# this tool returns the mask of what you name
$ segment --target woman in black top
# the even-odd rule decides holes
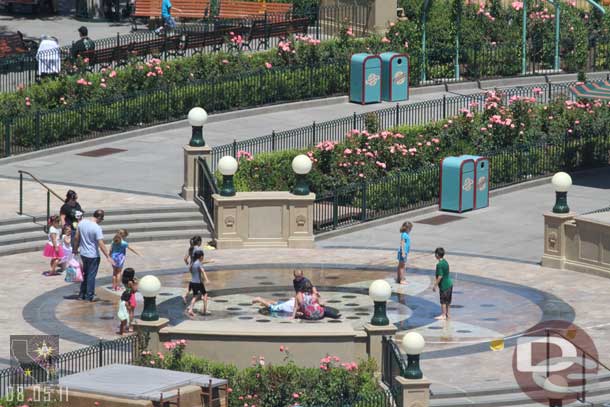
[[[78,222],[82,217],[83,211],[80,205],[77,201],[78,197],[75,191],[69,190],[66,195],[66,198],[60,210],[60,215],[63,226],[69,225],[72,230],[72,238],[74,241],[74,236],[76,232]]]

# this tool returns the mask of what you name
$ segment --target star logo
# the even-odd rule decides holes
[[[27,369],[24,371],[24,375],[28,377],[29,377],[33,374],[32,373],[31,369]]]
[[[54,353],[54,348],[46,343],[46,341],[43,341],[35,350],[36,353],[39,358],[46,359],[50,358]]]

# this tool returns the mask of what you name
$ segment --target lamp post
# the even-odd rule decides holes
[[[389,320],[386,313],[386,302],[391,297],[392,291],[390,284],[384,280],[376,280],[369,286],[369,296],[374,302],[374,314],[371,320],[371,325],[380,326],[384,326],[389,325]]]
[[[420,355],[423,350],[425,345],[425,341],[422,335],[416,332],[408,332],[403,338],[401,345],[401,347],[407,355],[407,367],[404,373],[404,377],[408,379],[423,379],[423,374],[420,368]]]
[[[292,168],[296,175],[296,182],[295,186],[293,190],[293,194],[298,195],[307,195],[310,193],[309,186],[307,179],[307,174],[311,171],[312,165],[311,159],[307,155],[301,154],[295,157],[292,162]]]
[[[556,193],[556,199],[555,204],[552,210],[553,213],[558,213],[560,214],[569,213],[570,210],[568,206],[567,199],[567,192],[572,184],[572,180],[569,174],[562,172],[558,172],[553,176],[551,181]]]
[[[159,317],[156,305],[156,297],[159,293],[161,288],[161,282],[156,276],[148,275],[139,280],[139,290],[142,294],[144,298],[144,308],[141,315],[142,321],[155,321],[159,320]]]
[[[219,160],[218,164],[218,168],[220,172],[223,176],[223,183],[221,188],[219,192],[221,196],[235,196],[235,189],[233,179],[233,177],[236,172],[238,168],[238,163],[236,159],[231,156],[224,156]]]
[[[192,135],[189,144],[192,147],[201,147],[205,146],[205,142],[203,136],[203,126],[206,121],[208,117],[207,113],[203,108],[199,107],[194,107],[189,111],[188,115],[188,119],[189,123],[192,127]]]

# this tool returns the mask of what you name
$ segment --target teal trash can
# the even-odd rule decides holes
[[[441,161],[440,176],[440,186],[439,209],[445,211],[450,211],[459,213],[474,209],[475,185],[474,177],[475,175],[475,163],[473,159],[466,156],[459,157],[446,157]]]
[[[489,206],[489,185],[490,163],[488,158],[480,156],[468,155],[464,155],[461,157],[469,158],[474,161],[475,169],[474,178],[476,185],[474,200],[474,209],[484,208]]]
[[[382,84],[382,101],[396,102],[408,100],[408,80],[409,74],[408,55],[392,52],[387,52],[380,55],[382,66],[381,72]]]
[[[362,53],[352,55],[350,66],[350,101],[363,104],[374,103],[379,103],[381,100],[381,61],[380,56]]]

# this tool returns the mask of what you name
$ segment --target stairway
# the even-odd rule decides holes
[[[504,388],[486,387],[482,385],[479,390],[462,392],[456,391],[441,392],[433,393],[430,402],[430,407],[501,407],[516,406],[527,407],[542,406],[542,404],[535,402],[524,393],[518,387]],[[600,367],[600,370],[596,377],[590,379],[586,386],[586,402],[575,401],[571,403],[564,403],[564,407],[589,406],[599,406],[610,407],[610,373]],[[473,365],[468,368],[475,368]]]
[[[130,209],[107,210],[102,225],[106,242],[109,243],[118,229],[123,228],[129,232],[128,242],[135,242],[165,240],[185,240],[185,245],[188,245],[188,239],[194,235],[201,235],[204,242],[212,239],[211,234],[199,208],[194,205],[183,205]],[[34,218],[24,216],[6,220],[0,220],[0,256],[37,251],[41,251],[48,240],[43,228],[46,222],[44,215]]]

